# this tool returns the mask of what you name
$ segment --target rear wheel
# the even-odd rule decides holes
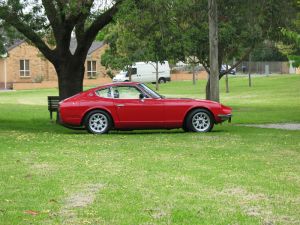
[[[160,77],[158,81],[160,84],[165,83],[166,83],[166,79],[162,77],[161,78]]]
[[[94,110],[96,111],[92,111],[86,115],[85,126],[88,132],[94,134],[102,134],[106,133],[111,129],[112,123],[111,117],[105,112],[101,110]]]
[[[202,109],[196,109],[194,110],[188,114],[186,121],[186,126],[190,131],[199,132],[210,132],[214,126],[214,120],[212,115],[208,110]]]

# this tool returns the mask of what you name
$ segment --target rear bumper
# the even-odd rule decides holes
[[[231,122],[232,114],[219,114],[218,116],[221,120],[221,122],[227,121],[228,119],[229,124]]]

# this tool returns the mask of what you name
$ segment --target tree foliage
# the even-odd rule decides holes
[[[5,25],[0,23],[0,55],[2,55],[6,54],[6,51],[7,47],[13,44],[15,40],[24,38],[19,32],[15,30],[16,29],[10,26],[5,26]]]
[[[132,1],[127,2],[119,13],[118,22],[119,30],[115,34],[112,39],[115,44],[113,50],[109,50],[112,56],[129,57],[129,61],[137,58],[154,61],[171,58],[176,59],[183,59],[191,56],[196,57],[210,75],[209,47],[208,10],[208,4],[207,0],[175,0],[169,1],[157,0],[153,1],[147,0],[142,0],[138,2]],[[260,1],[262,0],[218,0],[218,28],[219,32],[218,39],[218,63],[220,67],[223,63],[236,58],[236,64],[231,67],[232,70],[242,61],[246,59],[256,46],[262,43],[266,40],[273,41],[277,41],[282,40],[283,36],[281,30],[285,27],[290,27],[292,18],[294,18],[297,11],[295,7],[297,0],[290,0],[286,1],[276,0]],[[220,79],[231,70],[218,74]]]
[[[156,0],[152,1],[146,0],[139,1],[129,0],[123,5],[118,14],[117,19],[117,23],[110,29],[110,33],[106,39],[110,46],[106,53],[102,58],[102,64],[114,69],[122,69],[124,66],[133,64],[134,62],[141,61],[154,62],[153,65],[157,70],[158,65],[157,62],[163,63],[165,60],[182,58],[181,49],[183,44],[180,40],[180,36],[172,7],[172,1],[166,1]]]
[[[29,42],[37,47],[42,53],[54,66],[58,75],[59,87],[59,92],[61,99],[68,97],[82,91],[83,79],[85,69],[84,64],[88,51],[91,45],[99,31],[112,21],[119,5],[124,0],[114,1],[110,4],[107,0],[100,1],[88,0],[84,1],[70,0],[32,0],[28,1],[14,0],[0,0],[0,18],[5,25],[13,27],[21,33]],[[73,33],[77,41],[77,46],[74,53],[70,51],[70,43]]]
[[[286,27],[290,25],[291,18],[295,12],[294,6],[296,2],[292,0],[288,1],[273,0],[269,1],[251,0],[246,1],[242,0],[238,1],[234,0],[218,0],[219,16],[219,65],[228,60],[234,57],[238,59],[243,59],[257,44],[261,43],[265,40],[280,40],[282,37],[281,28]],[[189,43],[185,47],[185,55],[195,55],[204,66],[209,73],[209,67],[210,63],[208,57],[208,31],[207,8],[206,1],[202,1],[188,0],[186,4],[182,5],[183,9],[178,8],[177,16],[180,20],[179,27],[184,35],[185,43]],[[178,7],[182,1],[178,0]],[[225,74],[220,74],[220,79],[221,77]],[[185,17],[189,14],[192,16]]]
[[[298,0],[297,5],[297,12],[298,10],[297,16],[292,22],[293,26],[286,28],[282,28],[282,32],[284,36],[286,39],[278,44],[278,46],[282,53],[286,54],[294,67],[300,67],[300,11],[300,1]]]
[[[279,44],[273,41],[266,41],[257,44],[251,55],[252,59],[252,61],[288,61],[286,54],[283,54],[278,48]]]

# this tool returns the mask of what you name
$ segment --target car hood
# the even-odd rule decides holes
[[[214,101],[201,99],[185,98],[169,98],[167,97],[164,99],[177,101],[190,102],[196,102],[205,103],[212,104],[216,104],[220,105],[220,103]]]

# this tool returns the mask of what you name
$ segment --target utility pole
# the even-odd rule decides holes
[[[209,35],[210,51],[210,55],[209,59],[210,63],[210,92],[209,96],[211,101],[212,100],[218,102],[219,102],[219,75],[218,54],[218,17],[217,4],[217,0],[208,0],[208,4],[209,26]]]

